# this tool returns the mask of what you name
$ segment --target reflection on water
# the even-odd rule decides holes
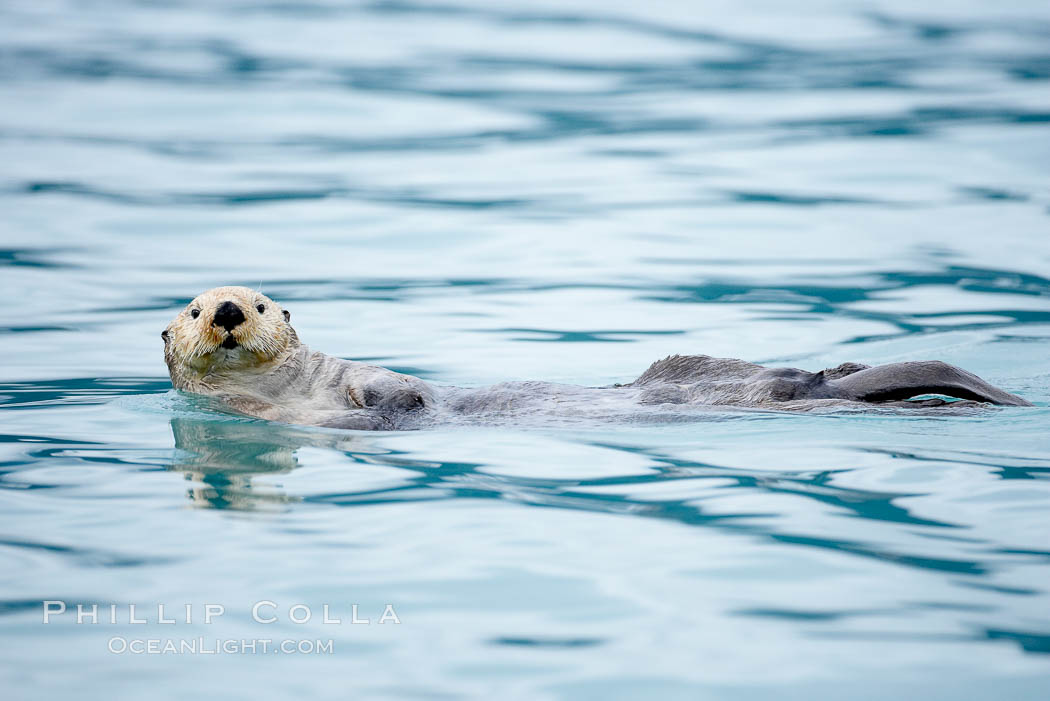
[[[865,608],[861,599],[837,609],[815,599],[806,604],[786,599],[778,606],[738,606],[725,612],[727,616],[792,621],[808,625],[862,620],[963,615],[968,621],[963,630],[930,633],[845,628],[819,631],[819,637],[843,640],[945,642],[1010,641],[1027,653],[1050,653],[1050,636],[1033,629],[1025,617],[1004,628],[1001,619],[1017,597],[1046,597],[1041,589],[1003,585],[1000,575],[1026,557],[1050,558],[1046,550],[1018,548],[1000,540],[1002,531],[984,522],[960,522],[960,514],[930,512],[925,488],[884,480],[880,489],[854,480],[854,469],[785,469],[762,463],[744,468],[675,456],[666,449],[605,439],[584,441],[588,451],[610,455],[604,462],[642,465],[618,474],[581,475],[571,467],[565,476],[502,468],[499,458],[516,455],[497,443],[490,464],[436,458],[441,452],[381,448],[383,441],[372,436],[268,425],[260,421],[172,420],[178,458],[173,467],[200,485],[188,494],[196,505],[239,510],[265,510],[294,504],[362,508],[399,504],[497,502],[586,514],[628,517],[641,529],[650,520],[670,522],[711,534],[722,533],[768,547],[798,549],[840,557],[869,559],[877,566],[947,578],[949,589],[916,589],[897,601],[882,600],[877,608]],[[369,479],[357,487],[293,495],[271,482],[253,485],[253,477],[286,475],[300,465],[295,453],[307,447],[338,454],[337,470],[390,469],[398,474],[377,485]],[[1017,456],[973,451],[891,451],[872,445],[851,459],[862,460],[862,453],[914,466],[929,461],[980,468],[994,483],[1044,479],[1050,464]],[[572,647],[599,644],[590,638],[500,638],[497,644]],[[964,503],[984,493],[993,505],[1008,488],[986,487],[960,497]],[[977,599],[958,598],[957,587],[990,593]],[[465,441],[483,446],[492,439],[467,434]],[[775,588],[778,576],[774,571],[761,575]],[[802,430],[819,430],[819,421],[805,421]],[[780,574],[791,580],[800,575],[788,569]]]
[[[190,680],[253,699],[280,691],[314,697],[807,698],[1043,699],[1047,687],[1050,433],[1050,259],[1046,243],[1050,152],[1050,15],[1043,4],[958,2],[930,7],[901,2],[618,3],[328,2],[58,0],[0,6],[0,293],[0,615],[5,623],[0,682],[10,697],[183,697]],[[934,416],[715,414],[693,422],[530,421],[369,435],[249,422],[169,390],[158,333],[197,292],[223,283],[257,286],[286,307],[310,347],[462,387],[525,379],[599,386],[628,381],[668,353],[703,353],[811,369],[940,357],[1036,402],[1037,408]],[[104,650],[110,636],[334,637],[335,658],[114,656]],[[41,626],[38,602],[225,603],[228,614],[214,626]],[[253,626],[245,611],[258,600],[376,610],[393,602],[403,626]]]
[[[196,485],[190,489],[188,496],[197,505],[218,508],[248,509],[285,503],[289,499],[279,490],[252,490],[252,479],[255,475],[288,473],[298,465],[294,452],[302,443],[285,434],[285,427],[272,427],[256,422],[222,422],[177,418],[170,422],[175,441],[176,459],[171,468],[182,473]]]
[[[996,569],[992,563],[973,558],[957,559],[930,557],[833,537],[817,538],[761,524],[764,500],[755,499],[755,509],[739,509],[730,514],[711,510],[705,502],[720,495],[792,496],[818,510],[828,506],[839,518],[858,518],[869,526],[876,523],[922,528],[927,537],[959,538],[972,544],[975,538],[952,534],[964,524],[922,516],[895,502],[918,495],[907,491],[883,491],[837,486],[841,470],[759,471],[673,457],[658,448],[616,443],[590,443],[596,449],[624,452],[647,465],[646,473],[584,479],[491,474],[479,463],[419,461],[401,450],[379,450],[368,434],[321,431],[254,421],[221,421],[179,418],[171,420],[177,459],[172,467],[205,487],[192,489],[190,499],[214,508],[253,509],[290,500],[278,487],[252,488],[254,476],[287,474],[300,465],[294,453],[305,446],[339,452],[351,463],[397,467],[405,476],[394,485],[306,497],[305,501],[347,506],[448,498],[497,499],[539,506],[653,518],[759,536],[776,542],[831,549],[902,565],[969,574],[986,574]],[[968,453],[952,461],[984,466],[1003,480],[1040,479],[1050,472],[1049,465],[1001,466],[1005,456]],[[891,453],[890,458],[913,460],[945,460],[914,454]],[[661,487],[658,500],[644,497],[652,485]],[[678,499],[672,497],[678,481],[689,485]],[[888,454],[886,450],[868,447],[869,454]],[[697,489],[709,495],[704,501],[695,499]]]

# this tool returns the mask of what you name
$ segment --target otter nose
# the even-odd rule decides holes
[[[224,301],[216,310],[213,321],[213,325],[222,327],[228,331],[230,331],[245,320],[243,313],[237,305],[230,301]]]

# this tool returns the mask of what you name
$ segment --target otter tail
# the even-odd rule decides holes
[[[888,364],[858,371],[833,382],[851,399],[870,402],[905,400],[918,395],[935,394],[1008,406],[1035,406],[1026,400],[991,385],[975,375],[959,368],[940,361],[921,361]]]

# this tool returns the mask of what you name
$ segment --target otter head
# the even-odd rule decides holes
[[[161,334],[165,345],[165,359],[175,388],[193,390],[211,386],[232,375],[240,373],[265,372],[274,368],[299,346],[298,338],[289,323],[291,315],[266,296],[249,288],[232,286],[215,288],[201,294],[182,310]]]

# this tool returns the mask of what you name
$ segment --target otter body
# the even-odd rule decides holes
[[[290,314],[262,294],[241,286],[211,289],[193,301],[164,331],[165,356],[174,388],[215,397],[238,413],[279,422],[365,430],[414,428],[445,420],[504,421],[527,415],[622,418],[701,406],[728,406],[793,411],[855,406],[937,407],[950,403],[943,400],[907,401],[912,397],[928,394],[948,395],[969,404],[976,402],[1015,406],[1032,406],[1025,400],[995,387],[975,375],[940,361],[906,362],[873,367],[851,363],[815,373],[792,368],[769,368],[739,360],[696,356],[673,356],[656,362],[632,383],[607,387],[582,387],[542,382],[511,382],[475,389],[436,386],[409,375],[312,351],[301,343],[290,324]]]

